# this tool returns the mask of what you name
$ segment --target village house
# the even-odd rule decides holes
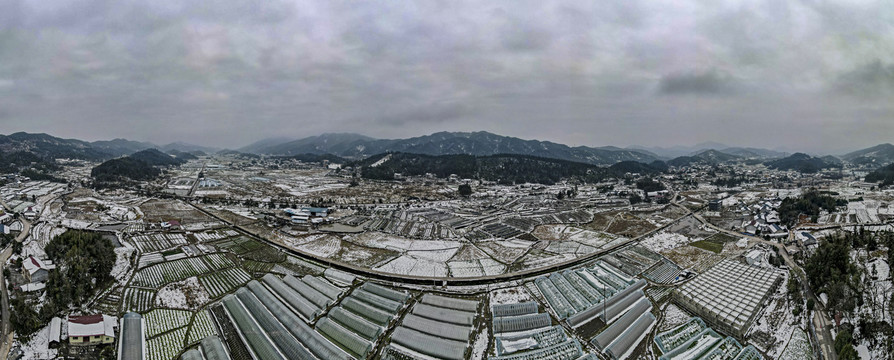
[[[117,321],[117,317],[101,314],[85,316],[69,316],[68,321],[68,340],[71,345],[90,345],[111,344],[115,342]]]

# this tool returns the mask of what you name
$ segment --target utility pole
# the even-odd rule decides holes
[[[603,293],[604,297],[603,302],[603,318],[606,325],[607,325],[608,321],[607,317],[606,316],[606,310],[607,302],[608,298],[606,290],[606,286],[604,282],[602,282],[603,288]]]

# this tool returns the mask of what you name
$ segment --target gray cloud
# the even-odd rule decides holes
[[[412,136],[438,131],[488,130],[515,136],[584,145],[677,145],[713,140],[735,144],[774,147],[781,143],[820,149],[834,142],[824,140],[847,132],[855,147],[885,141],[892,131],[891,72],[894,61],[894,11],[886,1],[744,1],[710,2],[691,0],[664,3],[640,0],[550,2],[536,1],[450,1],[376,2],[260,0],[217,0],[194,3],[170,0],[63,0],[47,2],[0,0],[0,132],[37,131],[92,140],[120,137],[159,142],[182,140],[203,144],[236,147],[267,136],[303,136],[335,131],[352,131],[385,138]]]
[[[865,65],[860,66],[853,70],[840,75],[834,84],[835,90],[850,95],[861,97],[889,97],[894,95],[894,65],[885,65],[880,61],[876,61]]]
[[[680,94],[719,95],[729,95],[736,91],[734,81],[729,76],[721,75],[717,71],[706,71],[708,72],[670,75],[661,78],[659,85],[659,92],[667,95]]]

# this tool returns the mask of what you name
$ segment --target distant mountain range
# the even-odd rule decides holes
[[[377,139],[353,133],[332,133],[298,139],[284,137],[265,139],[237,150],[251,156],[261,155],[318,157],[322,155],[332,155],[353,161],[384,153],[410,153],[436,156],[445,155],[458,155],[487,156],[506,154],[540,157],[597,165],[608,165],[631,161],[649,164],[657,168],[656,161],[665,161],[668,166],[686,166],[694,163],[715,164],[733,161],[756,160],[781,169],[804,169],[809,171],[842,165],[843,161],[873,169],[894,162],[894,144],[882,144],[843,155],[839,158],[833,156],[815,157],[800,153],[786,157],[784,153],[765,149],[745,147],[730,147],[717,143],[704,143],[692,147],[656,148],[634,148],[571,146],[547,141],[527,140],[484,132],[439,132],[434,134],[404,139]],[[46,165],[40,168],[51,169],[53,160],[63,158],[100,161],[119,157],[150,149],[157,149],[184,161],[194,156],[222,151],[218,149],[178,142],[160,146],[151,143],[120,139],[90,142],[74,139],[59,138],[50,135],[19,132],[8,135],[0,135],[0,154],[28,154]],[[26,167],[30,163],[36,163],[21,155],[16,155],[15,161],[10,161],[6,170]],[[699,148],[682,156],[670,158],[664,155],[688,151]],[[230,153],[234,150],[222,150]]]
[[[668,166],[679,167],[688,166],[694,164],[699,164],[712,165],[730,161],[739,160],[743,157],[711,149],[705,150],[692,156],[682,156],[669,160],[666,162]]]
[[[318,154],[328,153],[348,158],[358,159],[387,152],[398,152],[431,155],[442,155],[459,154],[479,156],[502,154],[510,154],[534,156],[572,161],[591,164],[608,165],[623,161],[652,162],[660,157],[648,151],[625,149],[610,147],[599,148],[580,146],[572,147],[547,141],[526,140],[483,132],[440,132],[429,135],[404,139],[376,139],[361,135],[344,133],[320,135],[297,140],[279,142],[269,139],[238,149],[244,152],[275,155]]]
[[[659,147],[631,146],[627,148],[632,149],[648,151],[664,158],[671,159],[679,157],[694,156],[709,150],[713,150],[743,158],[779,158],[787,156],[787,153],[768,149],[749,147],[733,147],[723,144],[715,142],[706,142],[691,146],[677,146],[665,148]]]

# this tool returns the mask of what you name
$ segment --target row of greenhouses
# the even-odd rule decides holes
[[[491,305],[492,323],[496,355],[489,360],[533,360],[558,359],[562,360],[583,359],[598,359],[594,354],[586,354],[578,341],[569,337],[563,327],[553,324],[552,319],[548,313],[540,313],[538,304],[533,301],[517,303]]]
[[[675,359],[708,360],[759,360],[764,358],[753,345],[743,346],[734,337],[724,337],[706,325],[702,318],[693,317],[688,321],[667,331],[658,334],[654,339],[655,344],[663,355],[658,359],[663,360]]]
[[[404,317],[400,324],[391,335],[391,347],[397,346],[424,355],[440,359],[460,360],[465,358],[475,331],[475,326],[478,315],[479,301],[447,297],[431,294],[425,294],[421,298]]]
[[[410,299],[410,294],[404,291],[400,291],[372,283],[367,282],[357,288],[336,307],[331,310],[326,317],[317,322],[316,326],[317,330],[357,358],[367,358],[374,349],[378,340]]]
[[[558,317],[562,319],[586,311],[606,298],[633,285],[635,280],[608,263],[600,261],[590,268],[575,270],[566,270],[537,278],[534,283]]]
[[[192,349],[186,352],[181,356],[181,360],[227,360],[231,359],[221,340],[216,335],[212,335],[205,338],[200,342],[200,346],[194,349]]]

